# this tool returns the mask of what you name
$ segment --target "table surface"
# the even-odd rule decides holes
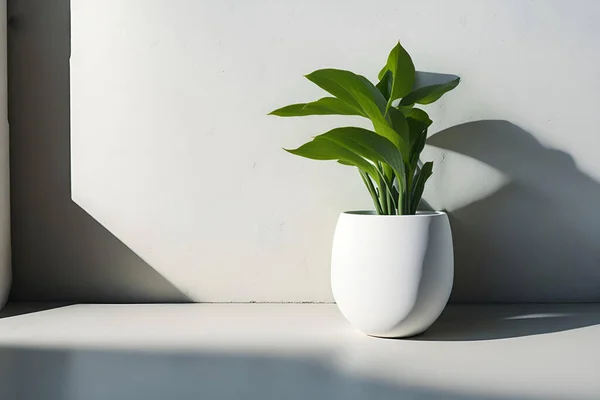
[[[335,305],[319,304],[52,305],[48,304],[12,304],[0,313],[0,399],[35,400],[82,399],[145,399],[244,399],[248,400],[279,399],[444,399],[448,400],[577,399],[600,399],[600,305],[454,305],[448,307],[438,322],[422,336],[401,340],[371,338],[355,331],[342,317]]]

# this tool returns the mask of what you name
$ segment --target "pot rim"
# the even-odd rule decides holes
[[[340,214],[359,217],[366,217],[389,218],[396,218],[400,217],[405,218],[418,218],[442,216],[447,216],[446,212],[442,211],[417,211],[417,214],[411,215],[381,215],[377,214],[374,210],[356,210],[352,211],[345,211]]]

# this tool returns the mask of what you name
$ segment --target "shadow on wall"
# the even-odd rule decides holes
[[[585,302],[600,301],[600,190],[598,182],[581,172],[568,154],[542,146],[532,135],[506,121],[483,120],[456,126],[437,133],[428,140],[429,145],[448,150],[476,159],[505,174],[510,182],[492,195],[449,213],[455,242],[455,283],[452,300],[460,302],[475,298],[492,302]]]
[[[325,365],[327,361],[247,355],[205,354],[156,352],[102,351],[67,349],[48,350],[25,348],[5,348],[0,349],[0,398],[28,400],[57,400],[61,399],[112,400],[138,399],[153,400],[177,399],[181,400],[216,399],[235,399],[258,400],[273,399],[304,400],[401,399],[430,400],[436,399],[453,400],[509,400],[513,398],[502,397],[474,396],[443,389],[412,386],[400,383],[394,385],[351,375]]]
[[[70,159],[70,84],[69,66],[70,48],[70,0],[8,0],[9,29],[8,34],[8,75],[9,117],[11,132],[10,150],[13,260],[14,277],[11,299],[24,301],[135,302],[183,302],[189,299],[71,200]]]

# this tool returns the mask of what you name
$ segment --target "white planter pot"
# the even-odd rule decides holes
[[[354,327],[368,335],[382,337],[407,337],[422,333],[438,318],[447,303],[452,289],[454,268],[452,235],[447,215],[442,212],[421,212],[416,215],[398,216],[382,216],[369,212],[345,212],[340,215],[335,233],[332,252],[331,276],[333,295],[341,312]]]

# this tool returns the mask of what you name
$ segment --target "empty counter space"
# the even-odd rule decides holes
[[[167,305],[93,305],[9,304],[0,317],[0,399],[7,399],[241,399],[467,399],[472,400],[545,399],[597,399],[600,395],[600,305],[542,305],[450,306],[435,325],[422,336],[403,340],[371,338],[355,331],[332,304],[189,304]]]

